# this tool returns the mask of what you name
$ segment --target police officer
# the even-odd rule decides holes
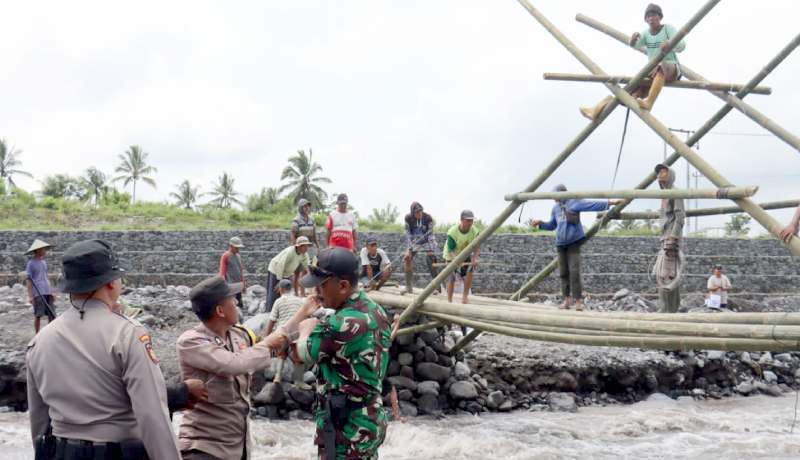
[[[179,443],[184,460],[229,459],[250,459],[249,428],[250,390],[253,372],[270,366],[271,345],[276,348],[276,338],[255,343],[246,329],[237,324],[238,313],[236,297],[243,289],[243,283],[228,284],[222,276],[218,275],[201,282],[190,291],[191,308],[202,322],[196,327],[182,334],[177,341],[177,356],[183,377],[203,380],[207,384],[209,396],[208,401],[198,403],[184,414],[179,434]]]
[[[180,455],[168,412],[166,387],[150,338],[145,328],[135,320],[111,311],[120,294],[122,277],[132,267],[127,261],[119,260],[109,244],[101,239],[77,242],[62,255],[63,274],[58,279],[58,289],[70,295],[72,307],[30,341],[27,352],[27,392],[32,436],[36,447],[38,437],[52,433],[47,454],[39,447],[36,458],[76,459],[90,458],[95,459],[144,458],[145,452],[153,460],[178,460]],[[135,438],[140,438],[138,453]]]
[[[387,420],[381,397],[382,387],[389,360],[390,320],[384,309],[367,298],[362,290],[358,290],[359,261],[350,250],[335,246],[320,252],[317,265],[309,265],[310,273],[299,280],[307,288],[316,287],[322,306],[334,309],[334,313],[318,322],[316,318],[304,319],[320,307],[318,298],[309,297],[295,317],[266,339],[270,339],[277,335],[282,339],[281,345],[286,346],[295,333],[299,334],[297,345],[299,356],[307,365],[318,365],[317,383],[318,399],[316,440],[320,458],[335,459],[377,459],[378,449],[386,436]]]

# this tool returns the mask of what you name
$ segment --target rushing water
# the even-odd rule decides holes
[[[776,398],[762,396],[701,402],[651,401],[632,405],[583,408],[577,413],[537,413],[519,412],[476,417],[467,416],[436,420],[413,419],[407,424],[391,423],[386,441],[379,452],[382,459],[579,459],[691,459],[800,458],[800,423],[790,435],[795,406],[795,395]],[[308,421],[271,422],[259,419],[253,422],[254,459],[290,459],[303,460],[315,458],[311,440],[314,426]],[[32,459],[27,413],[0,413],[0,459]],[[177,416],[175,422],[176,428],[181,418]]]

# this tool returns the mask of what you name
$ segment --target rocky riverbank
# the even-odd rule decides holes
[[[636,349],[580,346],[524,340],[486,333],[453,357],[447,354],[460,335],[460,331],[439,328],[399,337],[392,347],[388,375],[398,392],[402,412],[408,416],[424,415],[443,416],[465,412],[474,413],[518,410],[541,411],[575,411],[578,407],[637,402],[654,393],[699,399],[760,394],[776,396],[795,389],[800,378],[800,353],[771,353],[705,351],[665,352]],[[174,347],[177,337],[198,322],[188,303],[189,288],[185,286],[149,286],[135,289],[123,295],[125,302],[144,310],[137,319],[149,328],[154,348],[167,382],[176,382],[180,378]],[[0,405],[25,410],[25,346],[33,335],[32,309],[27,303],[27,290],[21,285],[0,289]],[[292,366],[288,361],[283,371],[283,384],[273,384],[274,367],[256,373],[253,387],[254,415],[272,418],[309,418],[314,394],[291,385]],[[612,299],[585,299],[586,310],[652,312],[658,309],[655,301],[629,292],[620,291]],[[798,297],[775,297],[757,301],[732,298],[729,303],[733,311],[797,311]],[[253,285],[245,296],[245,324],[256,330],[266,327],[266,315],[256,313],[263,308],[265,288]],[[708,311],[702,304],[702,296],[685,296],[682,311]],[[71,307],[65,299],[61,297],[56,304],[59,312]],[[430,321],[426,316],[414,315],[412,323],[423,324]],[[313,374],[306,372],[306,382],[313,382]],[[543,298],[538,301],[555,303],[555,298]]]

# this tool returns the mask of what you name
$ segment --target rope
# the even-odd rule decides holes
[[[716,194],[717,198],[722,199],[728,199],[730,190],[733,186],[734,185],[728,185],[719,188]]]
[[[677,249],[678,253],[677,257],[678,259],[675,278],[671,279],[662,277],[661,273],[666,254],[666,250],[660,250],[655,262],[651,273],[653,276],[658,287],[661,288],[671,290],[677,288],[679,285],[685,263],[685,257],[683,253],[680,249]]]

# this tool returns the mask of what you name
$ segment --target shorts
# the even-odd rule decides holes
[[[665,82],[669,83],[677,80],[681,76],[678,71],[678,67],[673,63],[663,61],[647,75],[650,78],[654,78],[659,71],[665,75]],[[650,83],[641,83],[636,89],[631,92],[632,96],[641,98],[645,98],[649,95]]]
[[[432,251],[432,250],[429,245],[416,245],[411,248],[412,254],[411,252],[411,256],[412,260],[414,256],[417,252],[419,252],[424,255],[427,255],[428,252],[433,252],[435,256],[435,251]]]
[[[50,317],[54,316],[54,311],[48,311],[47,306],[48,304],[53,310],[54,304],[52,295],[45,295],[43,296],[38,296],[34,298],[34,302],[33,304],[35,317],[43,317],[48,316]]]
[[[452,272],[447,279],[448,283],[450,281],[456,282],[457,278],[456,274],[459,274],[462,278],[468,274],[469,272],[473,271],[475,267],[471,265],[463,265],[457,269]],[[469,263],[472,261],[470,256],[462,263]],[[448,264],[452,261],[446,261]]]

